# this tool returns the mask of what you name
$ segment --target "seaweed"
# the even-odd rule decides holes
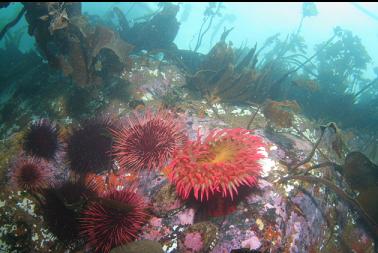
[[[346,91],[349,85],[354,85],[362,80],[362,73],[366,68],[371,59],[366,50],[363,46],[360,38],[356,36],[350,31],[340,29],[337,35],[339,39],[335,42],[330,44],[319,53],[316,58],[317,64],[317,69],[319,77],[319,82],[321,86],[331,88],[338,91],[342,94]],[[317,46],[317,50],[325,45],[321,44]]]
[[[225,8],[225,6],[221,3],[213,3],[211,1],[206,9],[205,8],[203,20],[199,30],[196,44],[193,51],[197,52],[200,47],[202,43],[203,38],[209,30],[211,27],[213,23],[215,17],[219,17],[222,16],[221,11],[221,10]]]
[[[321,133],[311,152],[301,161],[299,163],[287,165],[288,167],[289,174],[280,178],[277,183],[284,183],[290,180],[297,180],[319,185],[324,185],[333,192],[343,201],[348,204],[351,208],[357,212],[375,240],[378,240],[378,210],[375,193],[377,189],[376,181],[378,177],[378,166],[373,164],[365,156],[358,152],[349,153],[345,160],[343,167],[330,161],[316,164],[304,170],[300,170],[299,168],[311,161],[315,154],[315,152],[323,138],[327,130],[335,128],[334,122],[327,124],[320,127]],[[330,166],[342,173],[348,183],[350,183],[353,190],[358,190],[361,194],[356,198],[345,192],[344,189],[338,186],[333,182],[322,177],[317,177],[310,174],[312,170]],[[370,184],[361,183],[365,180]]]
[[[363,128],[370,131],[373,131],[372,116],[376,114],[372,100],[372,96],[367,93],[376,83],[377,78],[370,80],[365,79],[362,74],[367,67],[371,59],[362,44],[360,39],[349,31],[337,27],[334,31],[334,35],[327,41],[316,46],[316,53],[310,57],[311,61],[304,65],[306,61],[283,76],[280,80],[291,79],[291,85],[284,84],[286,98],[295,99],[301,106],[305,115],[317,120],[338,122],[337,124],[344,127]],[[298,75],[294,72],[301,66],[304,73]]]
[[[198,71],[193,75],[188,75],[188,87],[198,92],[201,96],[211,103],[215,103],[219,101],[234,103],[242,103],[246,101],[253,100],[252,94],[257,94],[263,97],[262,92],[264,91],[257,91],[262,88],[263,76],[254,67],[257,61],[257,56],[255,55],[256,47],[250,49],[248,54],[240,60],[238,64],[235,63],[236,59],[231,44],[226,44],[225,39],[232,29],[224,31],[219,42],[214,46],[202,61]]]
[[[288,128],[292,126],[293,126],[294,117],[294,113],[298,113],[300,110],[300,108],[296,101],[284,101],[280,102],[271,100],[268,99],[265,103],[262,110],[264,115],[269,121],[273,123],[277,126],[283,128]]]
[[[12,27],[16,25],[23,16],[25,13],[26,9],[24,8],[22,8],[15,18],[3,27],[1,31],[0,32],[0,40],[4,37],[8,30],[12,28]],[[1,7],[7,7],[7,5],[3,6]]]
[[[121,27],[120,30],[120,35],[123,40],[135,46],[134,51],[147,50],[158,50],[175,48],[176,47],[173,42],[177,34],[180,25],[176,17],[180,6],[169,3],[163,5],[161,10],[152,16],[149,20],[136,23],[131,27],[123,13],[115,8],[115,13],[119,18]]]
[[[19,47],[21,40],[25,33],[26,27],[21,27],[11,33],[9,32],[5,35],[4,39],[5,49],[11,49],[12,47],[16,48],[20,48]]]
[[[127,55],[132,50],[132,46],[121,40],[118,34],[108,28],[100,26],[93,26],[88,23],[84,16],[81,15],[81,3],[40,3],[36,4],[24,3],[26,11],[26,19],[29,24],[29,34],[35,37],[39,49],[51,66],[61,70],[67,76],[71,76],[79,86],[94,85],[107,81],[97,74],[95,65],[98,61],[98,56],[103,49],[111,50],[118,59],[121,66],[127,67],[128,61]],[[120,74],[122,68],[114,64],[110,66],[109,60],[102,64],[108,64],[108,69]]]
[[[302,6],[302,17],[296,33],[297,34],[299,34],[301,30],[303,23],[303,22],[306,17],[310,17],[315,16],[318,14],[318,11],[316,7],[315,3],[311,2],[304,2]]]

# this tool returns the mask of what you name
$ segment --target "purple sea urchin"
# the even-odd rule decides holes
[[[29,155],[34,156],[48,160],[53,160],[56,156],[58,152],[62,150],[62,144],[59,138],[59,130],[57,126],[53,123],[46,119],[42,119],[33,123],[26,132],[24,137],[23,148],[25,152]]]
[[[44,219],[50,231],[57,237],[60,242],[67,246],[72,246],[80,240],[79,232],[79,217],[83,207],[87,204],[87,199],[96,195],[91,187],[77,182],[67,182],[56,188],[49,188],[43,191],[44,200],[41,207]]]
[[[111,151],[113,140],[110,130],[113,127],[110,119],[97,119],[95,120],[90,120],[84,123],[83,126],[76,128],[69,139],[67,149],[67,154],[70,164],[70,169],[76,172],[81,173],[93,172],[98,173],[112,168],[112,162]]]
[[[24,190],[33,192],[34,191],[38,191],[44,188],[46,188],[50,185],[54,184],[55,180],[54,173],[54,169],[52,165],[48,162],[42,159],[37,158],[33,158],[21,157],[12,165],[10,175],[10,179],[12,184],[18,188]]]

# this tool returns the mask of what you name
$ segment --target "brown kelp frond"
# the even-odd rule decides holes
[[[86,86],[90,84],[99,84],[108,78],[108,72],[113,73],[120,73],[127,64],[128,60],[128,54],[134,47],[121,40],[117,32],[105,27],[99,26],[94,26],[89,23],[84,15],[81,15],[81,3],[43,3],[37,4],[23,3],[26,11],[25,17],[29,25],[29,33],[35,37],[38,47],[51,66],[61,70],[66,76],[70,76],[80,86]],[[50,50],[52,45],[58,50]],[[120,64],[114,64],[115,61]]]
[[[188,76],[188,85],[198,90],[202,97],[206,99],[210,102],[215,102],[219,101],[228,102],[236,102],[249,100],[254,90],[258,90],[258,88],[254,87],[260,81],[260,75],[254,67],[255,67],[257,61],[256,46],[250,50],[242,59],[240,55],[237,60],[231,43],[227,44],[225,40],[231,29],[225,31],[222,36],[220,41],[214,46],[206,56],[201,65],[199,70],[192,76]]]
[[[289,174],[281,177],[278,181],[278,183],[285,183],[290,180],[295,180],[302,181],[319,186],[324,186],[333,192],[343,201],[348,204],[351,208],[357,212],[362,219],[372,235],[377,239],[378,237],[378,206],[376,200],[376,192],[378,188],[377,182],[378,176],[378,166],[374,164],[365,156],[359,152],[352,152],[347,155],[343,167],[337,164],[328,160],[311,166],[305,169],[300,170],[299,168],[312,160],[319,145],[323,139],[327,137],[329,131],[338,132],[337,127],[335,123],[332,122],[320,127],[321,132],[319,137],[309,154],[300,162],[295,164],[287,165]],[[358,191],[359,193],[357,197],[353,197],[343,188],[332,181],[321,176],[314,176],[310,174],[310,171],[325,167],[330,167],[342,174],[346,181],[350,186],[353,191]]]
[[[376,221],[367,213],[358,201],[357,201],[352,197],[347,194],[340,188],[330,181],[326,179],[312,176],[294,175],[295,176],[290,176],[280,179],[279,183],[281,183],[285,182],[289,180],[296,180],[305,181],[310,183],[326,185],[325,186],[330,189],[338,195],[342,200],[347,202],[353,209],[355,209],[364,220],[369,227],[370,231],[376,234],[374,235],[378,237],[378,225]]]

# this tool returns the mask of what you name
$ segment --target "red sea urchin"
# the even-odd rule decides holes
[[[107,118],[95,119],[86,121],[81,127],[76,128],[68,140],[67,151],[67,155],[70,162],[70,169],[76,172],[81,173],[95,172],[96,173],[111,169],[112,165],[112,160],[111,151],[113,140],[112,135],[110,131],[113,127],[111,120]]]
[[[23,148],[25,152],[29,155],[50,160],[56,158],[58,152],[62,150],[62,144],[59,138],[59,130],[57,126],[46,119],[42,119],[33,123],[26,132],[24,137]]]
[[[132,241],[136,238],[137,233],[146,221],[148,216],[146,209],[147,206],[140,196],[134,192],[133,188],[128,188],[121,191],[114,190],[103,196],[104,201],[90,203],[83,213],[81,220],[81,234],[86,237],[89,245],[95,252],[107,253],[113,248]]]
[[[147,111],[142,115],[135,113],[131,115],[127,118],[127,122],[123,128],[118,131],[114,132],[115,136],[114,153],[122,169],[128,169],[138,171],[145,169],[150,171],[154,169],[158,169],[165,165],[172,156],[174,152],[184,144],[187,138],[184,132],[184,125],[169,112],[163,110],[153,113],[149,110],[145,110]]]
[[[246,129],[237,128],[233,129],[213,130],[202,142],[199,134],[197,140],[188,142],[186,146],[175,155],[173,160],[165,170],[170,182],[176,185],[176,189],[180,197],[186,200],[193,196],[196,201],[205,202],[213,200],[217,197],[216,206],[225,206],[224,201],[228,199],[233,200],[238,194],[242,186],[247,187],[251,187],[257,185],[257,179],[260,174],[261,166],[257,160],[264,157],[257,149],[263,146],[262,140],[260,137],[253,135]]]
[[[11,183],[20,189],[33,192],[34,191],[38,191],[51,185],[55,182],[54,171],[52,165],[48,162],[42,159],[22,157],[16,160],[11,169],[10,176]]]

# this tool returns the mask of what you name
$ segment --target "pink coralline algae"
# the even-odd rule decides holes
[[[193,224],[195,212],[196,211],[192,208],[185,210],[179,213],[178,215],[178,219],[180,224],[183,225]]]
[[[200,251],[203,247],[203,243],[201,234],[197,232],[193,232],[195,233],[190,233],[186,234],[184,244],[187,249],[191,251],[188,252],[200,252]]]
[[[162,220],[161,218],[153,217],[150,221],[150,223],[152,226],[159,227],[162,225]]]
[[[256,233],[252,232],[252,236],[249,239],[242,241],[242,247],[245,248],[249,248],[251,250],[255,250],[261,247],[261,243],[259,239],[255,234]]]

